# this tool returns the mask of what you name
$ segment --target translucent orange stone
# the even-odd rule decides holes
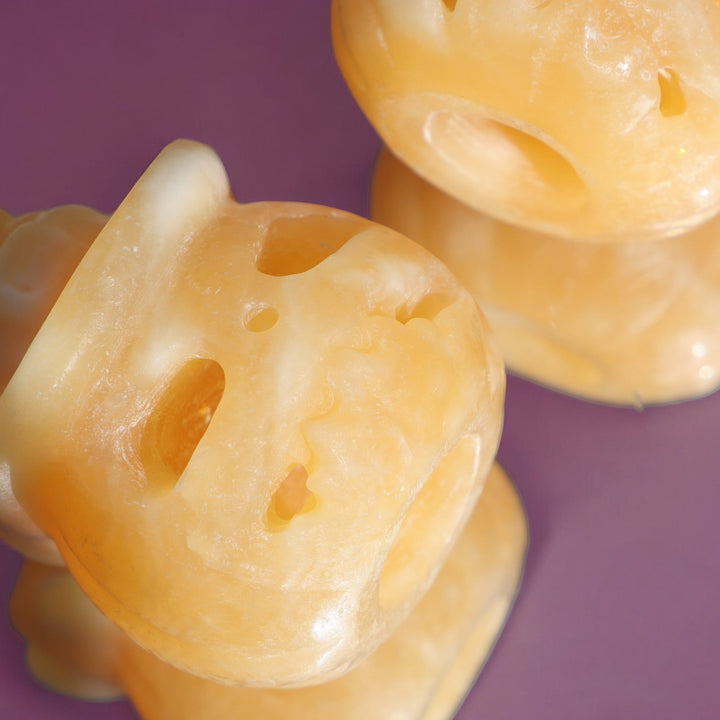
[[[388,147],[425,179],[472,208],[535,231],[578,238],[652,238],[683,233],[720,211],[720,4],[706,0],[543,0],[333,0],[333,39],[338,63],[355,98]]]
[[[106,217],[92,209],[80,206],[65,206],[14,217],[0,209],[0,339],[0,394],[4,390],[32,341],[80,260],[105,223]],[[14,497],[8,467],[0,461],[0,537],[27,556],[44,562],[61,563],[61,559],[54,543],[37,527]]]
[[[14,217],[0,209],[0,335],[3,339],[3,348],[0,354],[0,394],[4,389],[30,344],[78,263],[107,220],[101,213],[83,206],[69,205]]]
[[[447,720],[453,715],[492,646],[512,603],[521,574],[526,546],[526,528],[522,507],[505,473],[495,464],[479,502],[433,586],[392,637],[346,675],[322,685],[296,689],[257,689],[223,686],[179,671],[133,644],[94,607],[66,570],[26,562],[13,594],[11,609],[13,622],[28,641],[28,663],[39,679],[59,691],[95,700],[127,694],[145,720],[226,720],[240,716],[266,720],[366,720],[381,715],[399,720]]]
[[[681,236],[646,243],[580,242],[529,231],[501,222],[465,206],[420,178],[385,149],[376,166],[372,194],[372,217],[408,235],[440,257],[474,295],[493,326],[509,370],[570,394],[604,402],[629,405],[669,402],[711,393],[720,385],[720,219],[715,218]]]
[[[323,682],[347,672],[393,633],[430,587],[482,491],[499,440],[504,390],[504,368],[484,320],[471,296],[436,258],[401,235],[356,216],[319,206],[290,203],[239,204],[232,199],[223,166],[209,147],[178,141],[162,153],[107,222],[66,285],[0,398],[0,465],[6,469],[4,485],[39,530],[56,543],[67,566],[90,599],[137,643],[175,666],[207,678],[252,686],[281,687]]]

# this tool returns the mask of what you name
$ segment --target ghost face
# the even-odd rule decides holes
[[[346,671],[388,637],[432,583],[481,490],[500,436],[504,382],[502,365],[476,304],[439,262],[404,237],[358,217],[319,206],[285,203],[239,204],[232,200],[223,167],[208,147],[179,141],[162,153],[115,212],[74,273],[0,400],[0,461],[6,464],[14,496],[32,521],[57,547],[74,576],[96,605],[136,641],[176,666],[223,682],[282,687],[320,682]]]

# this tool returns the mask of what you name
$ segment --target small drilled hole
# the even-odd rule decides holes
[[[257,260],[257,269],[262,273],[273,276],[284,276],[301,273],[311,269],[341,248],[347,241],[365,228],[367,223],[352,215],[308,215],[303,217],[286,217],[275,220],[270,226],[261,252]]]
[[[307,487],[309,473],[303,464],[295,464],[289,470],[278,488],[273,495],[268,512],[268,524],[273,529],[281,529],[298,514],[311,510],[315,505],[315,496]]]
[[[270,307],[266,307],[257,312],[245,321],[245,326],[247,330],[257,333],[271,329],[277,322],[279,318],[279,312],[274,308]]]
[[[429,320],[433,320],[441,310],[449,306],[452,302],[452,298],[446,294],[440,293],[429,293],[421,298],[419,302],[412,307],[402,306],[396,310],[396,319],[402,323],[406,323],[415,318],[423,318]]]
[[[443,0],[443,2],[446,7],[450,12],[454,12],[455,9],[457,4],[457,0]]]
[[[187,363],[174,378],[163,394],[146,426],[141,445],[141,456],[150,482],[162,477],[168,482],[175,483],[189,463],[193,453],[207,430],[224,392],[225,378],[222,368],[216,361],[205,359],[196,359]]]
[[[685,113],[687,109],[687,103],[680,80],[676,72],[669,68],[665,68],[658,71],[658,81],[660,89],[660,112],[665,117],[669,117],[681,115]]]

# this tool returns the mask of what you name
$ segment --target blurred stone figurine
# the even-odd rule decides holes
[[[338,63],[355,98],[388,147],[378,161],[372,187],[372,218],[419,242],[447,264],[478,302],[492,324],[508,369],[535,381],[582,398],[625,406],[673,402],[711,393],[720,385],[720,250],[720,5],[710,0],[566,0],[333,0],[333,37]]]

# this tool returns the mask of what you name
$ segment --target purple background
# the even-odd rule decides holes
[[[717,425],[720,418],[720,396],[642,412],[603,407],[564,397],[517,379],[509,379],[506,429],[499,455],[521,491],[528,509],[532,540],[525,581],[504,635],[457,719],[594,718],[720,718],[720,541]],[[239,200],[308,200],[364,213],[371,165],[379,143],[351,98],[334,63],[329,36],[329,3],[324,0],[247,0],[206,3],[196,2],[9,2],[0,9],[0,205],[14,214],[67,202],[81,202],[111,212],[160,148],[181,135],[210,143],[224,160]],[[35,685],[24,669],[22,643],[7,621],[7,601],[20,558],[4,546],[0,548],[0,713],[2,720],[129,720],[136,717],[127,703],[87,704],[59,697]]]

